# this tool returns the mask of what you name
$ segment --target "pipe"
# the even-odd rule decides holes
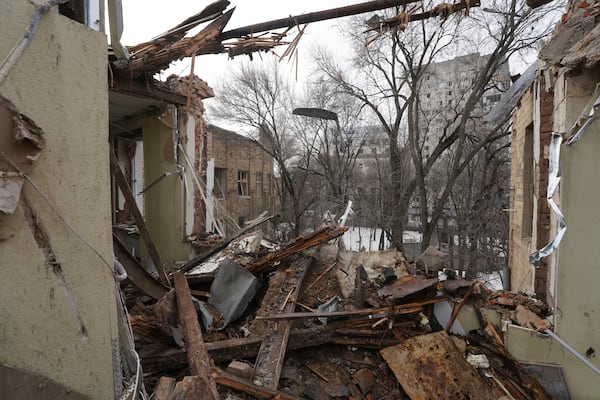
[[[591,369],[598,375],[600,375],[600,368],[597,367],[588,360],[562,339],[558,335],[548,329],[543,332],[547,334],[555,340],[582,362]]]

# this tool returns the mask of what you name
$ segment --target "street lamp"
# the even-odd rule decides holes
[[[336,170],[340,167],[339,138],[341,130],[337,113],[332,111],[319,108],[296,108],[291,112],[295,115],[304,116],[308,117],[335,121],[336,125],[336,130],[334,134],[335,148],[335,155],[337,163]],[[341,226],[344,226],[346,222],[348,215],[352,213],[352,201],[348,199],[348,204],[344,213],[337,223]],[[334,176],[333,179],[340,179],[340,176]],[[343,246],[343,241],[340,241],[340,245]],[[344,200],[346,200],[346,196],[344,193]]]
[[[329,110],[318,108],[296,108],[291,112],[295,115],[304,116],[308,117],[335,121],[336,125],[336,130],[334,134],[335,143],[336,147],[336,154],[338,151],[338,145],[339,137],[341,130],[337,113]]]

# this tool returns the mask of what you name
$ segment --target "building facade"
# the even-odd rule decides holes
[[[274,162],[272,157],[261,144],[249,138],[236,133],[210,124],[208,128],[210,145],[207,186],[212,195],[211,206],[207,207],[207,226],[213,226],[214,230],[225,236],[236,234],[245,223],[257,217],[265,211],[272,215],[276,212],[278,204],[276,190],[274,186]]]

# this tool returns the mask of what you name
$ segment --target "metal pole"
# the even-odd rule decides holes
[[[332,19],[360,14],[397,6],[402,6],[412,3],[418,2],[421,0],[374,0],[348,6],[308,13],[256,24],[238,28],[224,32],[219,37],[219,41],[235,38],[239,38],[244,36],[281,28],[290,28],[298,25]]]
[[[587,366],[591,369],[597,374],[600,375],[600,369],[593,364],[578,352],[566,342],[553,332],[549,330],[543,331],[559,343]]]

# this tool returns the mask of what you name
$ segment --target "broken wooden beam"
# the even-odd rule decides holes
[[[186,349],[188,361],[192,375],[196,376],[201,380],[201,385],[194,385],[194,387],[201,387],[202,390],[194,398],[210,400],[218,400],[220,399],[215,382],[210,373],[213,364],[206,349],[198,319],[188,284],[183,273],[177,272],[174,276],[174,281],[179,317],[182,325],[186,345]]]
[[[335,322],[329,325],[314,328],[292,329],[288,343],[287,350],[295,350],[330,344],[341,345],[349,345],[362,348],[377,349],[398,344],[399,340],[392,335],[386,334],[386,330],[373,330],[369,332],[363,330],[338,328]],[[204,343],[211,359],[218,363],[239,359],[251,359],[257,356],[264,336],[237,338]],[[187,363],[185,350],[177,347],[164,347],[164,345],[147,346],[140,350],[140,355],[144,372],[151,373],[157,373],[165,370],[180,369],[184,368]]]
[[[254,384],[218,368],[214,367],[213,369],[212,376],[216,382],[222,385],[247,394],[261,398],[267,399],[288,400],[301,400],[299,397],[279,391],[268,389]]]
[[[315,246],[325,243],[342,235],[349,228],[345,227],[327,227],[299,237],[282,249],[270,253],[247,265],[246,268],[251,272],[256,273],[266,270],[274,264],[302,251]]]
[[[277,390],[286,351],[292,323],[291,321],[274,322],[270,321],[267,327],[269,333],[264,337],[256,360],[252,379],[253,383],[272,390]],[[293,311],[305,276],[308,269],[315,259],[311,257],[303,257],[295,260],[287,270],[280,270],[276,273],[285,276],[282,285],[271,284],[265,297],[275,298],[275,302],[268,305],[279,310]]]
[[[135,198],[127,181],[119,165],[116,157],[112,151],[110,151],[110,168],[119,188],[124,196],[126,201],[131,208],[132,214],[135,220],[140,236],[157,271],[161,282],[166,285],[169,285],[169,281],[163,266],[156,246],[145,223],[145,221],[136,203]]]
[[[154,391],[153,398],[155,400],[170,400],[176,384],[176,378],[163,376],[159,380]]]
[[[272,219],[274,216],[265,215],[265,216],[257,218],[253,223],[245,227],[239,232],[235,235],[227,239],[220,244],[211,249],[209,252],[200,255],[189,261],[180,268],[179,269],[180,271],[187,272],[196,266],[200,264],[212,256],[216,254],[227,247],[232,241],[240,237],[251,230],[256,228],[266,222]]]

